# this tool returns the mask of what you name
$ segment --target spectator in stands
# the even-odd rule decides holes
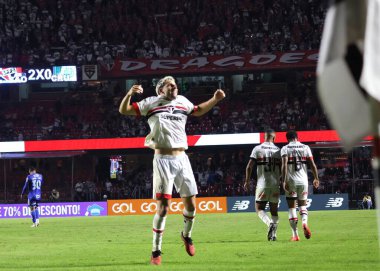
[[[112,186],[113,186],[110,180],[108,178],[105,183],[105,189],[107,197],[108,198],[110,198],[112,194]]]
[[[372,207],[372,199],[370,195],[368,194],[370,193],[366,193],[364,197],[363,198],[363,209],[371,209]]]
[[[60,195],[58,190],[54,189],[51,191],[51,193],[49,199],[52,203],[53,202],[59,201],[59,199]]]
[[[82,201],[83,199],[83,182],[78,181],[75,186],[74,202],[75,201]]]

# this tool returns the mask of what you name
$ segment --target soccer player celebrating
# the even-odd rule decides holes
[[[43,176],[40,174],[36,172],[36,168],[30,165],[29,170],[29,174],[26,179],[25,183],[22,190],[20,198],[22,199],[23,195],[24,191],[25,193],[26,188],[28,188],[28,206],[30,207],[32,219],[33,223],[31,227],[38,227],[40,223],[39,222],[39,208],[38,210],[40,199],[41,201],[41,188],[43,181]]]
[[[313,186],[318,189],[319,183],[317,168],[314,162],[310,147],[299,142],[297,133],[294,131],[288,131],[286,135],[287,141],[290,142],[281,149],[282,165],[281,169],[283,182],[289,210],[289,220],[292,231],[292,236],[291,241],[299,241],[298,229],[297,228],[298,219],[296,209],[296,200],[298,200],[299,211],[302,219],[302,224],[304,235],[309,240],[311,236],[311,232],[308,226],[308,211],[306,207],[307,203],[308,187],[307,164],[308,162],[310,166],[314,177]]]
[[[246,174],[244,186],[245,191],[249,190],[249,183],[251,178],[252,170],[256,163],[257,167],[257,182],[255,198],[256,198],[256,212],[259,217],[268,227],[268,233],[267,235],[268,241],[277,241],[277,227],[279,219],[278,214],[278,205],[280,193],[279,183],[281,166],[280,148],[274,145],[275,135],[275,130],[270,129],[265,132],[265,142],[255,147],[252,151],[249,162],[246,167]],[[268,201],[272,218],[269,217],[265,211],[265,208]]]
[[[132,86],[123,99],[119,108],[119,112],[124,115],[141,115],[146,116],[150,127],[150,131],[145,140],[145,146],[154,149],[153,168],[153,198],[157,200],[158,208],[153,220],[153,246],[151,260],[151,264],[157,265],[161,264],[161,258],[162,236],[165,226],[166,219],[172,194],[173,184],[174,184],[182,199],[184,206],[183,214],[184,218],[184,227],[181,233],[181,238],[185,245],[187,253],[191,256],[195,256],[195,248],[191,236],[196,210],[195,197],[198,192],[191,165],[185,151],[188,147],[185,127],[188,115],[201,116],[208,112],[214,106],[225,97],[224,91],[220,89],[216,90],[212,98],[195,107],[187,98],[178,94],[178,89],[174,78],[170,76],[166,76],[158,81],[156,88],[156,92],[157,96],[148,97],[137,103],[130,104],[131,98],[135,93],[139,94],[143,93],[143,89],[141,85],[136,85]]]

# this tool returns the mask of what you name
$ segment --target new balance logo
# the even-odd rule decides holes
[[[247,210],[249,207],[250,202],[249,200],[245,200],[241,201],[237,200],[232,208],[232,211],[241,210],[239,211],[243,210]]]
[[[340,197],[338,198],[329,198],[329,199],[325,206],[327,208],[337,208],[342,206],[344,200],[345,199]]]

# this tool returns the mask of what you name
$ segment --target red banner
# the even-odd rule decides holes
[[[123,59],[116,59],[113,64],[101,65],[101,76],[103,79],[132,77],[148,75],[165,75],[169,74],[174,75],[182,74],[203,73],[201,74],[228,72],[238,73],[258,70],[292,68],[300,68],[315,67],[318,59],[318,51],[314,50],[308,51],[282,52],[273,53],[251,54],[224,56],[204,56],[176,58],[152,59],[131,59],[127,58]]]

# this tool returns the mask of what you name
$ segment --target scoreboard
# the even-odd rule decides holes
[[[53,66],[46,68],[34,68],[24,69],[20,67],[14,67],[0,68],[0,84],[5,83],[17,83],[40,82],[77,82],[77,70],[76,66]]]

